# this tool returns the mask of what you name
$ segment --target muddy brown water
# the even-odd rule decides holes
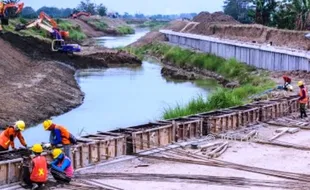
[[[157,61],[153,59],[143,60],[142,66],[138,68],[114,68],[95,70],[81,70],[76,73],[76,79],[85,95],[84,103],[77,108],[63,115],[53,118],[54,122],[66,127],[75,135],[96,133],[98,130],[105,131],[128,127],[153,121],[157,119],[161,119],[164,109],[170,106],[173,107],[179,104],[184,104],[193,98],[202,95],[204,96],[210,92],[214,86],[214,82],[196,81],[176,81],[168,80],[161,76],[161,72],[162,65]],[[49,138],[49,132],[45,132],[41,124],[27,129],[23,133],[28,145],[43,142],[48,142]],[[123,40],[123,45],[127,45],[141,36],[145,34],[148,30],[139,30],[135,35],[128,35],[129,40],[125,37],[115,37],[115,44],[110,40],[102,44],[108,44],[109,48],[119,46]]]

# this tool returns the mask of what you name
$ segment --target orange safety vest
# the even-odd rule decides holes
[[[300,97],[302,97],[302,91],[305,91],[306,98],[305,98],[301,100],[299,100],[299,103],[306,104],[308,103],[308,93],[305,87],[303,88],[301,88],[299,94]]]
[[[8,149],[10,145],[10,137],[8,136],[6,131],[9,129],[7,127],[7,129],[1,132],[0,137],[0,147],[1,145],[4,149]]]
[[[47,162],[45,157],[43,156],[37,156],[32,160],[34,165],[32,171],[31,175],[30,177],[31,181],[36,182],[43,183],[47,181],[48,175]]]
[[[4,14],[3,13],[4,3],[2,2],[0,2],[0,15]]]
[[[64,127],[59,125],[57,125],[56,124],[55,129],[59,129],[61,133],[62,140],[62,144],[66,145],[70,144],[70,139],[69,141],[70,135],[70,134],[68,130]]]

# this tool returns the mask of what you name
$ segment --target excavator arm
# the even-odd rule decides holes
[[[43,20],[47,18],[46,15],[44,17],[40,14],[39,18],[36,20],[32,22],[25,25],[17,25],[15,28],[16,31],[19,31],[24,29],[28,29],[34,27],[38,27],[47,31],[53,36],[53,39],[51,47],[52,51],[66,52],[67,53],[80,52],[81,50],[80,46],[76,44],[65,44],[65,43],[62,37],[63,35],[62,31],[58,31],[60,30],[56,27],[53,27],[47,24],[43,23]],[[54,26],[58,26],[57,25],[57,23],[55,21]],[[53,21],[53,19],[49,20],[50,23],[54,24],[50,21]]]
[[[45,13],[44,12],[40,12],[39,18],[43,20],[42,21],[45,19],[46,20],[51,24],[53,28],[58,28],[57,22]]]
[[[74,19],[79,17],[83,15],[88,17],[91,16],[91,13],[85,12],[77,12],[79,13],[72,14],[72,18],[74,18]]]
[[[8,14],[10,13],[9,12],[8,10],[12,8],[16,8],[16,10],[14,14],[16,15],[20,13],[22,10],[24,6],[24,3],[15,3],[3,4],[2,2],[2,7],[0,4],[0,15],[2,15],[2,17],[7,17],[5,18],[12,16]]]

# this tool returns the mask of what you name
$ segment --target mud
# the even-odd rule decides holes
[[[218,81],[218,83],[226,87],[234,88],[235,87],[240,85],[238,84],[234,85],[230,85],[231,82],[220,75],[216,73],[204,69],[200,69],[193,67],[186,66],[179,68],[181,67],[176,67],[175,64],[170,63],[166,61],[161,61],[166,65],[162,68],[161,73],[162,75],[168,78],[180,80],[191,80],[204,79],[202,80],[209,79],[214,79]]]
[[[18,35],[10,33],[4,33],[0,39],[0,45],[1,49],[0,54],[0,76],[1,82],[0,87],[1,91],[0,96],[0,127],[4,127],[20,119],[24,120],[28,126],[36,124],[49,117],[65,113],[78,106],[83,102],[84,94],[81,90],[74,77],[75,69],[94,68],[99,68],[108,67],[111,65],[128,65],[132,66],[140,65],[141,61],[135,57],[122,52],[103,49],[98,48],[96,52],[91,52],[92,48],[88,47],[82,54],[70,55],[51,51],[48,43],[32,37],[22,37]]]

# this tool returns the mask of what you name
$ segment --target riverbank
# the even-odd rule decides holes
[[[184,106],[169,107],[165,109],[163,116],[164,119],[169,119],[208,111],[216,109],[226,108],[239,105],[242,105],[248,102],[247,98],[252,95],[256,94],[275,87],[275,83],[269,79],[267,72],[258,70],[245,64],[238,62],[234,59],[226,60],[216,56],[178,47],[163,43],[153,43],[139,47],[130,47],[126,49],[140,58],[147,54],[150,54],[159,58],[164,65],[168,65],[168,67],[164,67],[162,74],[172,77],[191,79],[191,77],[195,78],[195,75],[200,76],[204,76],[213,78],[219,81],[224,87],[218,89],[207,98],[201,97],[195,98]],[[190,77],[188,75],[190,71]]]
[[[68,21],[74,24],[79,25],[84,33],[89,37],[96,37],[108,35],[123,36],[121,35],[133,34],[136,32],[135,31],[132,27],[122,20],[120,19],[113,19],[108,17],[92,16],[88,17],[84,16],[79,17],[81,18],[73,19],[68,19]]]
[[[80,105],[83,101],[84,95],[74,77],[76,69],[93,68],[105,68],[113,66],[139,66],[142,62],[137,58],[124,52],[105,48],[83,47],[83,52],[69,56],[70,55],[50,51],[50,42],[46,41],[30,36],[22,36],[8,32],[5,32],[0,39],[1,52],[2,61],[0,65],[1,82],[1,88],[3,92],[0,95],[1,102],[0,115],[0,126],[3,127],[19,119],[23,119],[29,127],[49,117],[62,114]]]

